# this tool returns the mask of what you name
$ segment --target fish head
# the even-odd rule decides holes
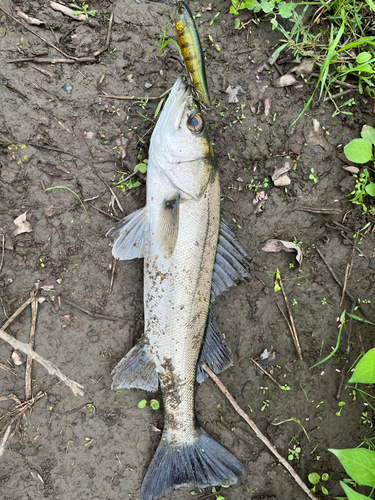
[[[179,77],[175,83],[156,125],[151,138],[149,163],[155,163],[180,193],[182,198],[199,199],[203,194],[209,183],[214,181],[216,177],[216,163],[206,124],[198,103],[194,99],[191,85],[189,85],[184,77]]]

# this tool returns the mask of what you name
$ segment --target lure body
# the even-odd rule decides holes
[[[176,4],[175,17],[175,24],[178,41],[186,68],[193,82],[193,86],[204,104],[210,106],[210,99],[207,85],[203,55],[199,37],[191,11],[183,1]]]

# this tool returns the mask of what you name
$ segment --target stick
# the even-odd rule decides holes
[[[84,392],[80,389],[83,389],[83,386],[74,381],[67,378],[55,365],[38,354],[31,349],[28,344],[19,341],[13,337],[9,335],[4,331],[0,329],[0,338],[9,343],[12,347],[21,351],[25,353],[25,354],[41,364],[50,374],[56,376],[70,388],[75,396],[83,396]]]
[[[278,307],[287,324],[291,334],[293,340],[294,342],[294,333],[290,323],[278,302],[275,299],[276,304]]]
[[[144,96],[144,97],[124,96],[118,96],[105,94],[105,93],[100,96],[103,96],[109,98],[120,100],[145,100],[147,97],[149,101],[150,100],[158,100],[167,95],[172,89],[172,87],[158,97],[150,97]]]
[[[346,269],[344,283],[342,291],[342,294],[340,302],[340,309],[342,306],[345,294],[347,283],[347,281],[349,273],[350,268],[350,264],[348,263],[346,267]],[[354,247],[353,248],[354,250]]]
[[[349,361],[349,357],[351,342],[352,319],[350,316],[349,320],[348,335],[348,342],[346,352],[346,359],[343,367],[342,368],[341,378],[336,397],[338,399],[340,399],[341,392],[344,380],[345,375],[347,370],[347,366]],[[354,301],[351,308],[351,314],[355,313],[354,312],[354,308],[356,304]]]
[[[3,264],[4,259],[5,247],[5,235],[6,234],[2,233],[2,254],[0,264],[0,272],[1,272]]]
[[[81,21],[86,21],[87,19],[85,14],[79,14],[77,15],[73,14],[74,11],[64,5],[61,5],[53,1],[50,2],[50,7],[54,10],[58,11],[76,20]]]
[[[113,292],[112,291],[114,279],[114,276],[116,264],[116,259],[114,256],[114,260],[112,269],[110,285],[109,293]]]
[[[108,49],[109,46],[111,34],[112,26],[114,15],[114,10],[112,10],[109,21],[107,36],[105,45]]]
[[[77,62],[94,62],[97,60],[93,57],[89,56],[88,57],[84,57],[77,59],[73,59],[51,58],[47,58],[39,57],[27,58],[15,59],[4,61],[7,63],[31,62],[46,63],[56,64],[61,63],[70,64],[74,64]]]
[[[321,252],[317,246],[315,246],[315,248],[319,255],[320,256],[330,272],[333,278],[340,287],[340,288],[344,288],[342,284],[336,275],[333,270],[328,263]],[[346,290],[345,289],[345,293],[351,301],[352,302],[356,301],[355,300],[353,296]]]
[[[8,426],[2,439],[0,442],[0,457],[2,456],[5,450],[6,444],[8,440],[11,430],[11,424]]]
[[[253,363],[266,375],[282,390],[283,390],[282,386],[274,379],[270,373],[269,373],[263,368],[252,358],[250,358]]]
[[[2,327],[3,330],[5,330],[14,320],[33,300],[33,297],[30,297],[20,308],[16,310],[14,314],[8,319]]]
[[[92,313],[86,309],[83,308],[77,305],[76,303],[72,302],[65,297],[62,298],[65,302],[81,311],[96,319],[104,319],[112,321],[117,321],[123,319],[121,318],[115,317],[107,315],[101,314]]]
[[[30,333],[29,345],[30,349],[34,349],[34,341],[36,325],[37,314],[38,308],[38,302],[35,296],[35,292],[30,292],[34,299],[31,303],[32,321]],[[32,357],[28,356],[26,363],[25,386],[25,400],[30,400],[32,396],[31,389],[31,377]]]
[[[47,71],[42,68],[38,67],[39,66],[30,65],[30,67],[40,72],[46,76],[50,77],[51,78],[55,78],[55,75]]]
[[[103,214],[116,220],[116,221],[120,221],[121,219],[110,214],[105,212],[102,210],[96,207],[90,203],[89,204],[90,206],[98,211]]]
[[[303,490],[311,500],[318,500],[311,491],[303,482],[288,462],[288,461],[283,458],[269,440],[261,432],[256,425],[244,411],[238,405],[225,387],[218,378],[208,367],[204,362],[200,365],[213,380],[230,402],[238,414],[244,419],[254,432],[255,434],[267,447],[276,457],[281,464],[291,475],[296,482]]]
[[[288,302],[282,282],[280,277],[279,281],[280,287],[281,288],[286,306],[290,319],[291,326],[294,334],[293,338],[297,353],[301,361],[303,359],[301,349],[298,338],[294,323],[294,321],[289,307]]]

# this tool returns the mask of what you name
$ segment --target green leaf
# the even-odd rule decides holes
[[[325,495],[328,495],[329,493],[327,489],[323,486],[321,486],[322,493]]]
[[[348,475],[356,482],[360,485],[375,487],[375,452],[362,448],[356,448],[352,449],[345,449],[341,450],[335,449],[329,449],[328,451],[332,452],[339,460]]]
[[[368,141],[364,139],[354,139],[348,144],[344,147],[344,153],[347,158],[351,161],[355,163],[360,163],[360,164],[368,162],[372,159],[372,144]]]
[[[142,162],[142,163],[136,165],[134,169],[134,172],[139,171],[142,173],[145,173],[147,170],[147,164],[146,164]]]
[[[165,99],[165,97],[163,97],[158,104],[154,114],[154,117],[155,119],[158,115]]]
[[[350,313],[346,313],[346,315],[358,321],[375,326],[375,323],[373,323],[358,316],[354,315]]]
[[[363,64],[369,61],[371,58],[372,57],[370,53],[368,52],[363,52],[359,54],[356,59],[356,63],[361,64]]]
[[[141,400],[138,404],[138,408],[145,408],[147,404],[147,400],[143,399],[145,400]]]
[[[320,482],[320,478],[319,474],[315,473],[311,473],[308,475],[308,479],[311,484],[315,485],[319,483]]]
[[[374,145],[375,145],[375,128],[372,127],[368,125],[364,125],[362,128],[361,135],[362,138],[370,142]]]
[[[370,384],[375,383],[375,348],[370,349],[358,363],[351,378],[350,377],[349,383],[363,383]]]
[[[365,189],[366,193],[373,197],[375,197],[375,183],[370,183],[369,185],[365,186]]]
[[[323,473],[322,476],[322,481],[327,481],[329,478],[329,474],[327,473]]]
[[[296,8],[297,4],[295,3],[287,3],[284,1],[283,1],[278,4],[279,12],[280,16],[283,18],[288,18],[292,16],[292,13],[295,8]]]
[[[153,410],[158,410],[160,406],[158,401],[154,399],[153,398],[150,402],[150,405]]]
[[[346,495],[348,499],[349,500],[361,500],[366,499],[368,500],[368,497],[361,494],[353,490],[343,482],[341,481],[340,480],[340,484]]]

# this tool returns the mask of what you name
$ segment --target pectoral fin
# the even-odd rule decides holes
[[[158,230],[158,242],[163,251],[165,257],[168,258],[172,255],[177,241],[179,225],[179,215],[180,195],[177,194],[172,197],[165,199],[159,215]]]
[[[149,233],[149,229],[148,212],[147,207],[145,207],[127,216],[116,228],[113,228],[106,234],[114,240],[112,252],[114,257],[120,260],[130,260],[136,258],[143,258],[144,254],[145,243]]]

